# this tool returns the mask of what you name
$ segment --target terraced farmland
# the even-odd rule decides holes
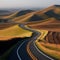
[[[49,32],[46,36],[45,38],[46,42],[53,44],[60,44],[60,32]]]

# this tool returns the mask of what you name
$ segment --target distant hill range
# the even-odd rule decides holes
[[[7,10],[0,10],[0,13],[6,13],[10,11]]]
[[[21,10],[23,11],[19,11],[16,15],[16,17],[18,17],[26,14],[29,13],[33,12],[33,10]]]
[[[55,18],[56,20],[60,20],[60,5],[54,5],[52,6],[51,6],[45,9],[39,11],[27,10],[17,11],[11,14],[6,16],[2,16],[0,20],[3,19],[11,20],[11,21],[15,22],[19,22],[19,23],[23,22],[27,22],[38,21],[45,20],[49,18]],[[3,11],[2,10],[2,12],[3,12]]]
[[[17,16],[13,18],[17,21],[19,20],[21,21],[22,19],[19,19],[19,17],[24,16],[26,16],[28,13],[28,16],[27,17],[30,15],[32,15],[28,18],[24,17],[22,18],[25,19],[23,18],[27,18],[23,21],[29,22],[33,21],[37,21],[44,20],[50,18],[54,18],[58,20],[60,20],[60,5],[55,5],[51,6],[45,9],[38,11],[30,11],[32,10],[21,11],[15,15],[17,15]],[[29,14],[29,13],[30,13],[31,14]],[[17,17],[17,20],[16,19]]]
[[[47,18],[53,17],[59,20],[60,20],[60,5],[53,5],[55,6],[51,6],[43,10],[39,11],[37,11],[37,14],[43,17],[44,19]]]
[[[0,16],[4,16],[10,14],[10,11],[8,10],[0,10]]]

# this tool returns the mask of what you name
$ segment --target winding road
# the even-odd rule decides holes
[[[29,48],[32,53],[37,59],[34,60],[55,60],[53,59],[40,51],[36,46],[35,44],[35,40],[40,36],[40,33],[39,32],[34,30],[30,28],[25,27],[25,25],[21,24],[19,24],[20,27],[26,30],[28,30],[32,32],[33,32],[32,36],[30,37],[26,40],[23,40],[25,41],[20,44],[19,42],[16,46],[14,50],[13,48],[13,50],[9,56],[7,60],[32,60],[32,59],[28,53],[27,50],[27,46],[30,41],[30,43]]]

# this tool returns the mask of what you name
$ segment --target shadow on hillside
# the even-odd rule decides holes
[[[28,39],[30,37],[27,37],[23,38],[14,38],[7,41],[0,41],[0,57],[2,55],[7,51],[13,46],[17,44],[20,40],[21,43],[22,41]]]

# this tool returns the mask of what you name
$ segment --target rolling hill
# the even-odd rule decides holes
[[[25,22],[31,22],[35,21],[33,22],[38,21],[45,20],[49,18],[53,18],[52,17],[58,20],[60,20],[60,5],[55,5],[51,6],[45,9],[38,11],[28,10],[16,11],[17,12],[10,14],[12,15],[1,17],[1,19],[3,19],[10,20],[14,22],[20,22],[18,23]]]
[[[51,31],[55,31],[60,32],[60,20],[56,20],[55,18],[49,18],[49,19],[39,22],[33,23],[35,22],[31,23],[28,23],[27,25],[33,28],[45,30]]]
[[[0,10],[0,16],[4,16],[9,14],[11,12],[8,10]]]
[[[10,22],[8,21],[12,22],[12,21],[17,19],[18,20],[19,19],[20,21],[20,17],[23,16],[23,18],[25,14],[29,15],[27,14],[33,12],[33,10],[23,10],[21,11],[17,11],[10,13],[12,14],[7,15],[3,15],[3,17],[1,14],[0,19],[0,23],[4,23],[4,20],[6,22]],[[11,21],[11,19],[12,19],[12,20]]]
[[[11,38],[18,37],[27,37],[31,36],[32,32],[25,30],[19,27],[17,23],[16,25],[14,25],[10,27],[6,28],[2,30],[0,30],[0,40],[7,40]]]
[[[46,16],[45,18],[48,18],[53,17],[60,20],[60,5],[54,5],[52,6],[51,6],[47,8],[40,11],[37,11],[38,16],[39,15]]]
[[[32,10],[21,10],[23,11],[20,11],[14,16],[17,17],[24,15],[28,13],[35,12]]]
[[[29,13],[22,16],[17,17],[12,19],[13,22],[19,22],[17,23],[25,22],[31,17],[33,16],[34,12],[30,13]]]
[[[25,22],[32,22],[32,21],[41,21],[41,20],[45,20],[45,19],[52,18],[52,17],[58,20],[60,20],[60,5],[54,5],[47,8],[39,11],[33,11],[33,12],[31,12],[30,14],[29,13],[27,13],[28,16],[27,17],[33,13],[33,15],[27,19],[24,19],[25,20]],[[21,17],[21,15],[18,17],[17,18]],[[22,16],[24,16],[23,14]],[[15,19],[18,20],[18,19]],[[21,18],[20,21],[21,21]],[[26,15],[26,14],[25,14]]]

